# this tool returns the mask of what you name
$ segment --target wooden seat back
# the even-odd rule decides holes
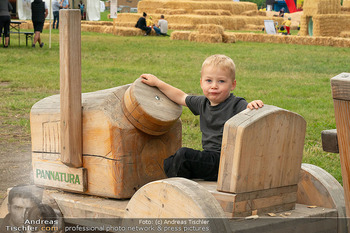
[[[224,127],[222,147],[217,188],[218,191],[233,193],[242,193],[294,185],[298,183],[303,151],[306,127],[306,122],[303,117],[295,113],[274,106],[267,105],[257,110],[253,110],[247,109],[228,120]]]

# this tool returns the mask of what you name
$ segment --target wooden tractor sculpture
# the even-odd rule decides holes
[[[187,231],[208,232],[330,232],[344,233],[348,232],[345,217],[344,191],[342,187],[334,178],[321,168],[308,164],[302,164],[302,159],[306,127],[306,122],[300,115],[274,106],[267,105],[257,110],[246,110],[228,120],[224,128],[222,148],[218,181],[214,182],[176,178],[166,179],[162,167],[163,160],[181,147],[181,107],[172,102],[156,88],[145,85],[138,79],[132,84],[80,95],[80,14],[79,10],[61,10],[60,15],[61,93],[41,100],[32,107],[31,114],[32,146],[34,182],[36,186],[52,188],[43,190],[47,199],[62,215],[66,223],[95,226],[99,220],[114,219],[113,227],[120,227],[124,220],[145,219],[145,222],[135,220],[134,224],[149,224],[155,227],[155,232]],[[162,219],[178,219],[174,222],[158,221]]]

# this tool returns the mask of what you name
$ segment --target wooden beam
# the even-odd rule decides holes
[[[339,153],[338,140],[337,135],[337,131],[336,129],[332,129],[330,130],[324,130],[321,132],[322,146],[324,151],[334,153]]]
[[[350,215],[350,73],[342,73],[332,78],[331,81],[332,92],[334,103],[336,125],[337,131],[339,150],[343,182],[345,201],[346,207],[346,211],[348,218]],[[350,225],[348,219],[348,227],[350,232]]]
[[[81,35],[80,10],[60,10],[60,34],[59,38],[60,48],[60,101],[61,117],[60,121],[61,127],[61,161],[68,166],[73,167],[82,167],[82,115],[81,92]]]

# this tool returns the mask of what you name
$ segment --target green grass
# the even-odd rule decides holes
[[[113,21],[113,19],[108,18],[108,14],[110,14],[110,11],[109,10],[105,10],[105,11],[100,13],[100,17],[101,19],[99,20],[104,21]]]
[[[330,79],[340,73],[348,71],[348,62],[350,58],[350,48],[342,48],[280,44],[238,42],[233,44],[208,44],[185,41],[173,41],[166,37],[117,37],[112,35],[82,32],[82,89],[84,93],[131,83],[143,73],[152,73],[167,82],[191,94],[201,94],[199,83],[201,63],[210,55],[219,53],[228,55],[235,61],[237,68],[237,87],[234,93],[245,98],[249,101],[256,99],[262,99],[264,103],[277,106],[297,113],[304,117],[307,122],[307,130],[303,161],[317,165],[331,173],[338,181],[342,181],[341,177],[339,155],[323,152],[320,135],[322,130],[335,128],[334,112],[330,84]],[[59,55],[58,34],[57,30],[52,33],[52,49],[48,48],[48,31],[44,31],[42,37],[46,44],[44,49],[25,47],[23,40],[20,48],[15,39],[9,49],[0,48],[0,68],[1,72],[0,81],[0,118],[3,140],[10,142],[28,141],[30,135],[29,120],[30,109],[33,104],[44,97],[59,93]],[[201,149],[198,118],[192,115],[189,110],[185,108],[182,116],[183,126],[183,145]],[[21,135],[20,140],[11,136],[14,132]]]

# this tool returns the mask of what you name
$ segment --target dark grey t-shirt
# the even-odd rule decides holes
[[[204,150],[220,152],[221,149],[223,130],[225,122],[233,116],[242,111],[246,109],[248,104],[244,98],[234,96],[233,94],[229,94],[231,95],[223,102],[218,105],[214,106],[210,106],[210,101],[204,96],[187,96],[186,100],[186,104],[194,115],[200,115],[200,129],[202,133],[202,146]]]
[[[13,10],[12,6],[9,2],[8,0],[0,0],[0,16],[10,16],[10,13],[9,12]]]

